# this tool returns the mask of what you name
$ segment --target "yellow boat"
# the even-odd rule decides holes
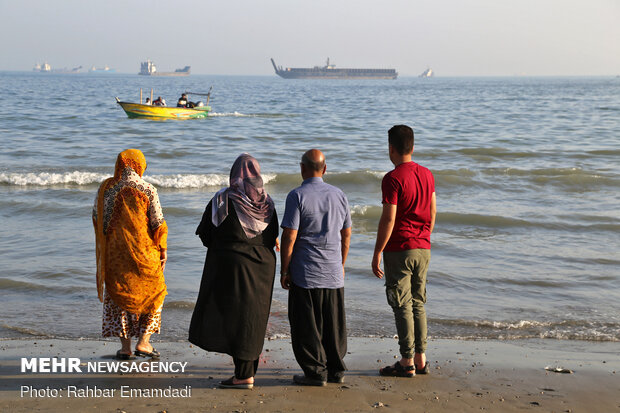
[[[120,101],[117,96],[116,101],[126,113],[129,118],[163,118],[182,119],[203,118],[208,116],[208,114],[211,110],[211,106],[205,106],[190,108],[161,106],[147,105],[138,103],[124,102]]]

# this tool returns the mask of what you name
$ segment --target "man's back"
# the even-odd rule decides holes
[[[382,183],[383,202],[397,206],[395,225],[390,238],[384,251],[400,251],[419,248],[430,249],[431,219],[431,203],[432,195],[435,191],[434,179],[430,170],[412,161],[398,165],[384,176]]]
[[[315,177],[304,180],[301,186],[291,191],[287,197],[284,217],[282,223],[282,227],[293,229],[298,231],[291,260],[290,269],[293,283],[303,288],[341,288],[344,284],[342,266],[341,243],[341,231],[352,226],[347,198],[341,190],[323,182],[322,178]]]

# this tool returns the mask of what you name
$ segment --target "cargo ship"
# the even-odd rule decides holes
[[[273,58],[270,59],[277,75],[286,79],[396,79],[398,75],[395,69],[368,69],[346,68],[337,68],[329,62],[329,57],[325,66],[316,66],[312,68],[284,68],[277,66]]]
[[[36,63],[33,69],[33,71],[38,72],[47,73],[51,72],[51,66],[46,62],[45,62],[42,64]]]
[[[190,75],[190,66],[186,66],[181,69],[177,69],[173,72],[161,72],[157,71],[155,64],[150,60],[145,61],[141,63],[141,69],[138,75],[153,76],[186,76]]]
[[[36,63],[33,69],[34,72],[44,73],[65,74],[78,74],[82,68],[82,65],[71,69],[67,68],[57,69],[52,69],[49,63],[45,62],[42,64]]]

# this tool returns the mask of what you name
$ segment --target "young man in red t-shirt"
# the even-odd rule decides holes
[[[383,278],[384,273],[381,269],[381,254],[383,253],[385,271],[385,282],[387,299],[394,312],[402,359],[393,365],[380,369],[380,375],[387,376],[412,377],[416,374],[427,374],[429,370],[425,355],[427,335],[427,324],[424,306],[426,302],[426,277],[430,259],[430,236],[434,228],[436,212],[436,203],[434,179],[431,171],[412,161],[414,145],[414,134],[412,129],[405,125],[396,125],[388,131],[389,157],[395,168],[384,176],[382,183],[382,195],[383,209],[378,228],[376,243],[372,263],[373,273],[379,278]]]

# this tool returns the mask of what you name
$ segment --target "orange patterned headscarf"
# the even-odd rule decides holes
[[[144,154],[140,150],[136,149],[128,149],[118,154],[116,164],[114,178],[116,179],[120,179],[123,171],[128,167],[132,168],[141,178],[144,173],[147,167],[146,160]]]

